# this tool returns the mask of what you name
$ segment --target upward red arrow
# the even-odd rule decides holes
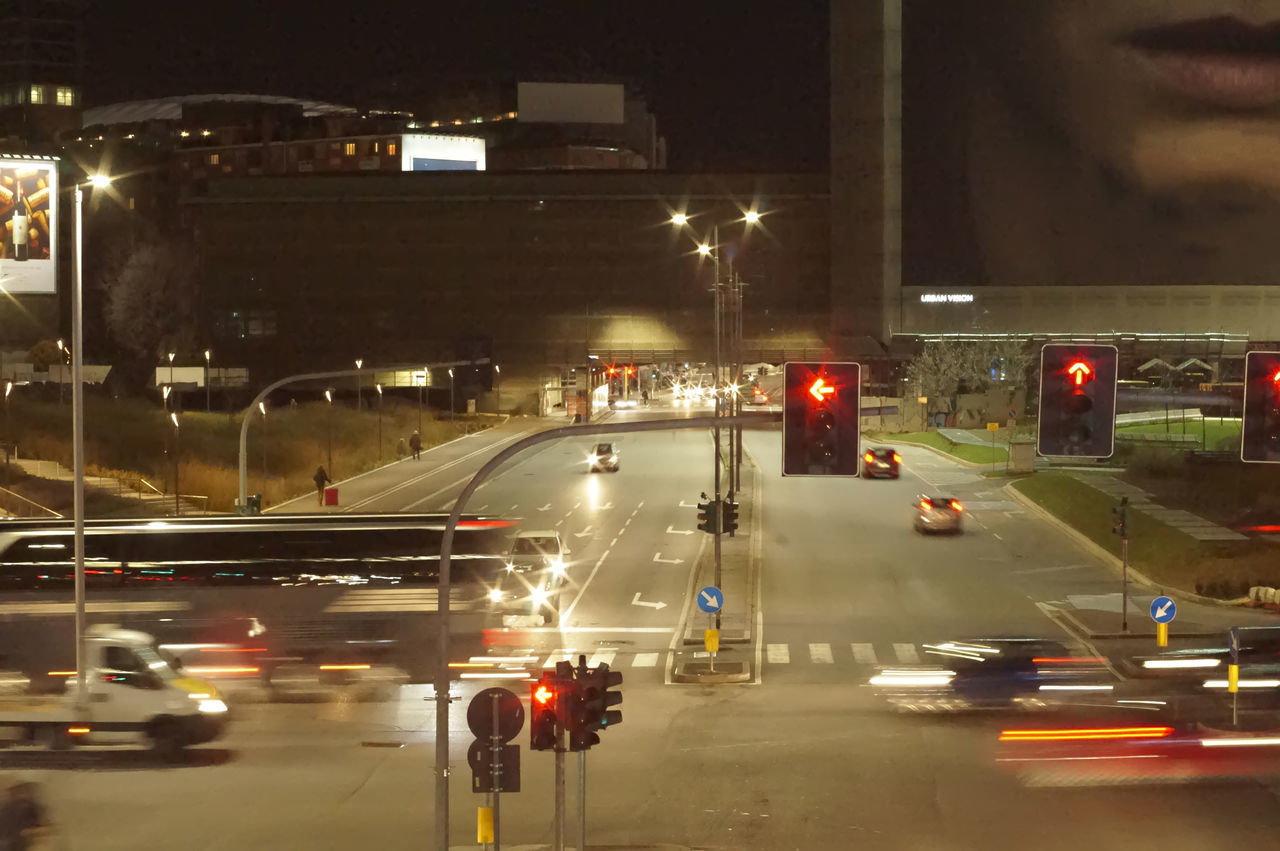
[[[1073,375],[1075,379],[1075,384],[1078,386],[1082,385],[1088,376],[1093,373],[1089,365],[1082,361],[1077,361],[1070,366],[1068,370],[1069,374]]]

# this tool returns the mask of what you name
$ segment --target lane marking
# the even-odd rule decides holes
[[[1073,564],[1069,565],[1037,568],[1010,571],[1011,574],[1018,575],[1028,575],[1070,571],[1091,568],[1093,565],[1081,564]]]
[[[899,662],[906,664],[919,664],[920,660],[916,646],[909,643],[893,643],[895,653]]]
[[[673,634],[674,630],[669,628],[653,627],[621,627],[589,626],[567,627],[535,627],[520,630],[523,632],[543,634],[564,633],[582,634],[591,633],[650,634]]]
[[[810,659],[812,663],[830,664],[834,663],[831,646],[827,643],[809,643],[809,649]]]
[[[610,547],[616,546],[618,541],[618,537],[616,535],[612,540],[610,544]]]
[[[661,601],[655,602],[641,601],[641,592],[637,591],[635,594],[632,601],[631,600],[633,606],[638,606],[652,608],[656,610],[660,610],[666,607],[666,603]]]
[[[578,501],[574,503],[573,508],[572,510],[576,511],[581,505],[581,501]]]
[[[568,620],[577,606],[611,550],[607,548],[599,557],[592,569],[587,578],[580,587],[578,593],[570,604],[561,614],[561,621],[564,622]]]
[[[557,662],[562,661],[573,661],[573,656],[578,652],[573,649],[556,649],[548,658],[542,667],[546,669],[555,667]]]
[[[665,559],[661,557],[661,553],[656,553],[653,560],[655,563],[672,564],[678,565],[683,563],[684,559]]]
[[[659,653],[655,652],[648,652],[644,653],[637,653],[633,658],[632,667],[656,667],[658,661]]]
[[[769,663],[776,664],[787,664],[790,660],[788,644],[771,644],[767,644],[766,653],[766,658]]]
[[[854,658],[857,663],[875,665],[878,661],[873,644],[868,643],[853,643],[851,646]]]
[[[591,655],[588,661],[588,667],[595,667],[601,664],[612,665],[616,655],[616,649],[608,648],[602,648]]]
[[[513,512],[517,509],[518,509],[518,504],[513,504],[511,507],[510,511]]]
[[[671,526],[669,525],[666,531],[668,534],[685,535],[690,535],[694,534],[694,530],[676,530]]]
[[[153,601],[140,601],[134,602],[122,601],[120,602],[87,602],[85,606],[86,612],[107,613],[131,613],[177,611],[187,611],[193,607],[187,602]],[[75,604],[58,602],[14,602],[12,603],[0,603],[0,614],[66,615],[75,614]]]
[[[543,506],[536,509],[541,512],[542,511],[547,511],[551,509],[552,505],[551,503],[548,503]]]

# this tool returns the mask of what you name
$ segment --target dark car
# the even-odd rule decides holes
[[[618,452],[615,443],[599,443],[593,449],[588,459],[589,472],[605,471],[617,472],[619,468]]]
[[[873,448],[866,451],[863,457],[863,475],[867,478],[874,478],[883,476],[895,479],[899,478],[899,469],[902,457],[892,448]]]

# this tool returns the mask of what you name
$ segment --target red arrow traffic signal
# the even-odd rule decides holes
[[[1077,361],[1068,368],[1068,373],[1074,376],[1076,386],[1081,386],[1093,373],[1092,369],[1085,361]]]
[[[820,402],[826,401],[826,397],[835,394],[835,387],[826,383],[825,377],[818,377],[809,389],[809,393]]]

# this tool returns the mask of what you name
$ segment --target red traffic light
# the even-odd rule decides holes
[[[1071,364],[1067,371],[1069,375],[1073,376],[1075,385],[1080,386],[1084,384],[1086,380],[1091,380],[1094,373],[1090,365],[1086,361],[1078,360]]]
[[[536,702],[544,706],[553,701],[555,697],[555,691],[545,684],[541,684],[533,691],[533,697]]]
[[[825,402],[828,396],[833,396],[836,391],[835,387],[827,383],[825,377],[819,377],[814,382],[809,389],[809,393],[820,402]]]

